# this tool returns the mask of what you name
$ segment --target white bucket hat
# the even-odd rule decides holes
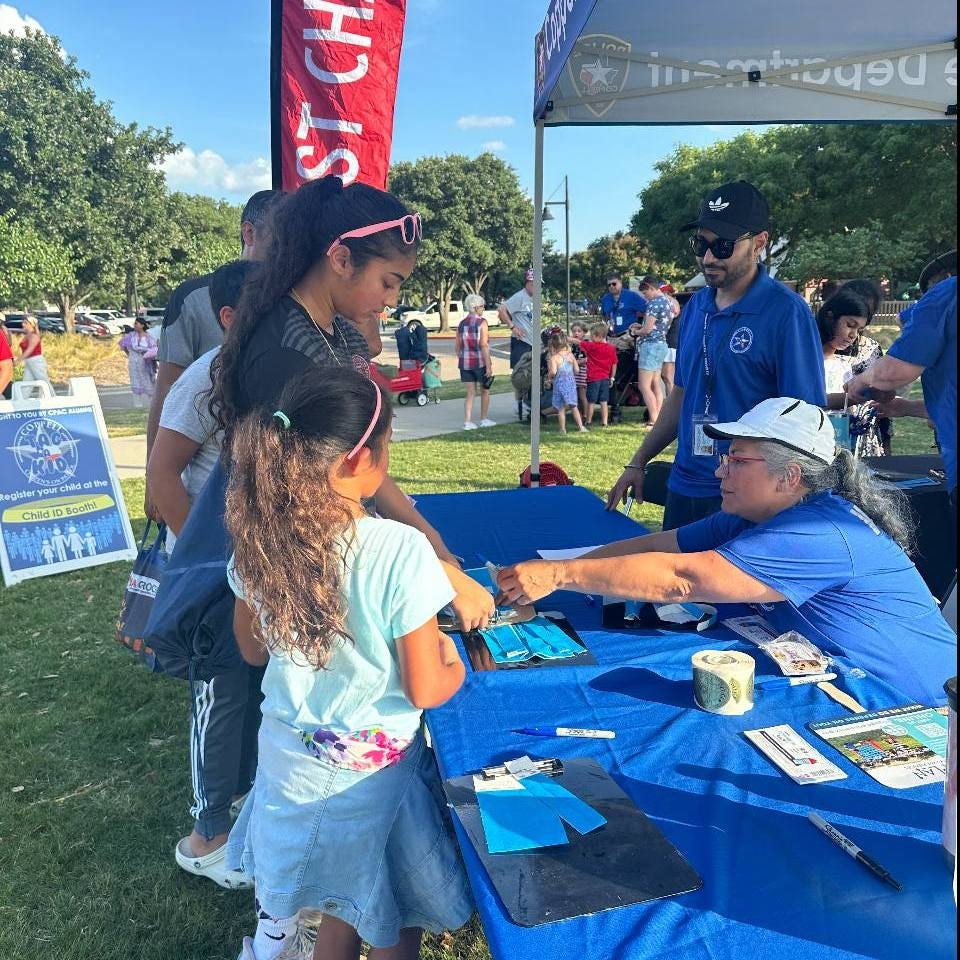
[[[827,464],[831,464],[836,456],[836,443],[834,427],[829,419],[820,408],[794,398],[783,397],[764,400],[748,411],[737,421],[704,425],[704,432],[712,438],[730,440],[739,439],[766,440],[779,443],[793,450],[813,457]]]

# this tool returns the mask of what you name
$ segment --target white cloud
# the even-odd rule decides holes
[[[495,116],[474,114],[462,116],[457,120],[457,126],[462,130],[483,128],[496,128],[509,127],[515,125],[515,118],[501,115]]]
[[[0,34],[5,35],[12,32],[16,36],[24,37],[26,27],[34,31],[44,32],[42,27],[38,21],[32,17],[21,14],[15,7],[5,4],[0,4]]]
[[[490,140],[481,144],[481,148],[483,151],[496,152],[501,152],[507,149],[506,144],[503,140]]]
[[[189,192],[248,194],[271,187],[271,171],[269,161],[260,157],[248,163],[230,164],[220,155],[214,151],[207,149],[197,153],[187,146],[178,152],[167,156],[160,165],[171,187]]]

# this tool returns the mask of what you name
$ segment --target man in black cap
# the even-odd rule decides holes
[[[822,407],[826,404],[822,350],[814,318],[805,300],[774,279],[758,261],[768,242],[769,208],[763,195],[750,183],[740,180],[711,189],[703,198],[698,217],[679,228],[694,231],[689,242],[707,284],[684,307],[678,345],[674,388],[664,403],[657,421],[609,493],[607,508],[613,510],[632,491],[640,502],[645,466],[675,440],[679,441],[668,484],[664,529],[671,530],[719,511],[723,476],[719,476],[719,455],[726,452],[727,444],[711,438],[703,428],[714,422],[736,420],[764,399],[789,396]]]
[[[210,350],[222,344],[224,332],[214,312],[210,299],[209,284],[212,273],[185,280],[175,289],[168,302],[163,319],[158,352],[158,367],[155,388],[147,422],[147,455],[148,459],[157,430],[164,401],[170,389],[186,368]],[[278,190],[263,190],[251,195],[240,216],[241,260],[256,260],[264,222],[271,205],[283,192]],[[146,514],[156,520],[161,519],[147,489],[145,501]]]

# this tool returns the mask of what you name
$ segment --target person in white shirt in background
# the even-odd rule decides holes
[[[256,770],[262,670],[245,664],[237,669],[192,686],[196,707],[191,717],[190,755],[194,797],[190,810],[195,822],[193,832],[178,843],[174,857],[181,868],[230,889],[250,888],[253,882],[241,872],[225,869],[225,845],[231,821],[231,805],[249,791]],[[209,408],[212,385],[210,365],[221,348],[217,345],[188,366],[172,385],[164,401],[147,466],[147,481],[156,505],[168,527],[167,546],[171,550],[188,517],[192,501],[199,495],[220,454],[222,434]],[[254,265],[250,260],[238,260],[222,266],[209,277],[209,296],[215,315],[224,331],[229,329],[244,280]]]

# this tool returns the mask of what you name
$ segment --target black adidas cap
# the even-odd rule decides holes
[[[705,195],[701,202],[699,216],[681,227],[680,232],[698,228],[710,230],[722,238],[735,240],[747,233],[755,234],[769,230],[769,208],[766,200],[756,187],[743,179],[716,187]]]

